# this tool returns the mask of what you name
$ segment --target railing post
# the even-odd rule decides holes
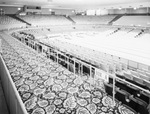
[[[116,74],[116,65],[114,65],[113,74],[113,108],[115,105],[115,86]]]

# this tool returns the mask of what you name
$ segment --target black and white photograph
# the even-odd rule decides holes
[[[0,0],[0,114],[150,114],[150,0]]]

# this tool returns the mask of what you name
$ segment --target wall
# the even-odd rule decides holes
[[[106,9],[101,9],[97,10],[87,10],[86,13],[88,15],[107,15],[108,14],[108,10]]]
[[[145,14],[150,13],[150,8],[136,8],[138,9],[130,8],[126,8],[128,9],[123,8],[123,9],[118,10],[120,9],[110,9],[108,10],[108,14]]]
[[[0,9],[3,9],[6,15],[7,14],[14,14],[18,12],[18,8],[20,7],[8,7],[0,6]]]
[[[51,12],[49,8],[42,8],[41,10],[41,14],[52,14],[52,12],[55,12],[55,15],[74,15],[75,13],[73,10],[69,9],[51,9]]]
[[[147,13],[147,8],[138,8],[136,9],[130,8],[126,10],[126,13],[129,14],[143,14]]]
[[[108,10],[104,9],[105,10],[100,10],[100,15],[105,15],[109,14]]]
[[[88,15],[95,15],[96,13],[96,11],[94,10],[87,10],[86,13]]]
[[[118,10],[120,9],[111,9],[113,10],[109,9],[108,12],[108,14],[125,14],[126,12],[126,10],[124,9]]]
[[[7,105],[11,114],[28,114],[23,103],[19,94],[12,79],[6,66],[3,59],[2,58],[0,54],[0,76],[3,88],[4,88],[4,94],[6,99]]]
[[[75,13],[73,10],[69,9],[53,9],[53,11],[54,11],[56,15],[74,15]]]
[[[49,8],[42,8],[41,10],[41,14],[51,14],[51,11],[49,11]]]

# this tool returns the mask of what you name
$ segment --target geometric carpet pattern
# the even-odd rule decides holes
[[[134,112],[122,105],[116,100],[114,108],[112,98],[106,95],[105,92],[103,83],[99,80],[91,84],[87,76],[82,76],[82,77],[75,75],[67,70],[61,66],[46,58],[38,54],[34,51],[25,46],[20,42],[16,42],[16,40],[10,37],[5,37],[7,38],[2,38],[2,56],[4,60],[12,78],[18,91],[28,113],[31,114],[135,114]]]

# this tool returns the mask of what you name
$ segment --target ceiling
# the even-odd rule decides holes
[[[0,0],[0,6],[15,6],[22,7],[24,5],[31,5],[42,6],[44,8],[54,8],[58,9],[56,8],[63,9],[90,9],[107,8],[105,9],[121,7],[123,8],[130,7],[150,7],[150,0]]]

